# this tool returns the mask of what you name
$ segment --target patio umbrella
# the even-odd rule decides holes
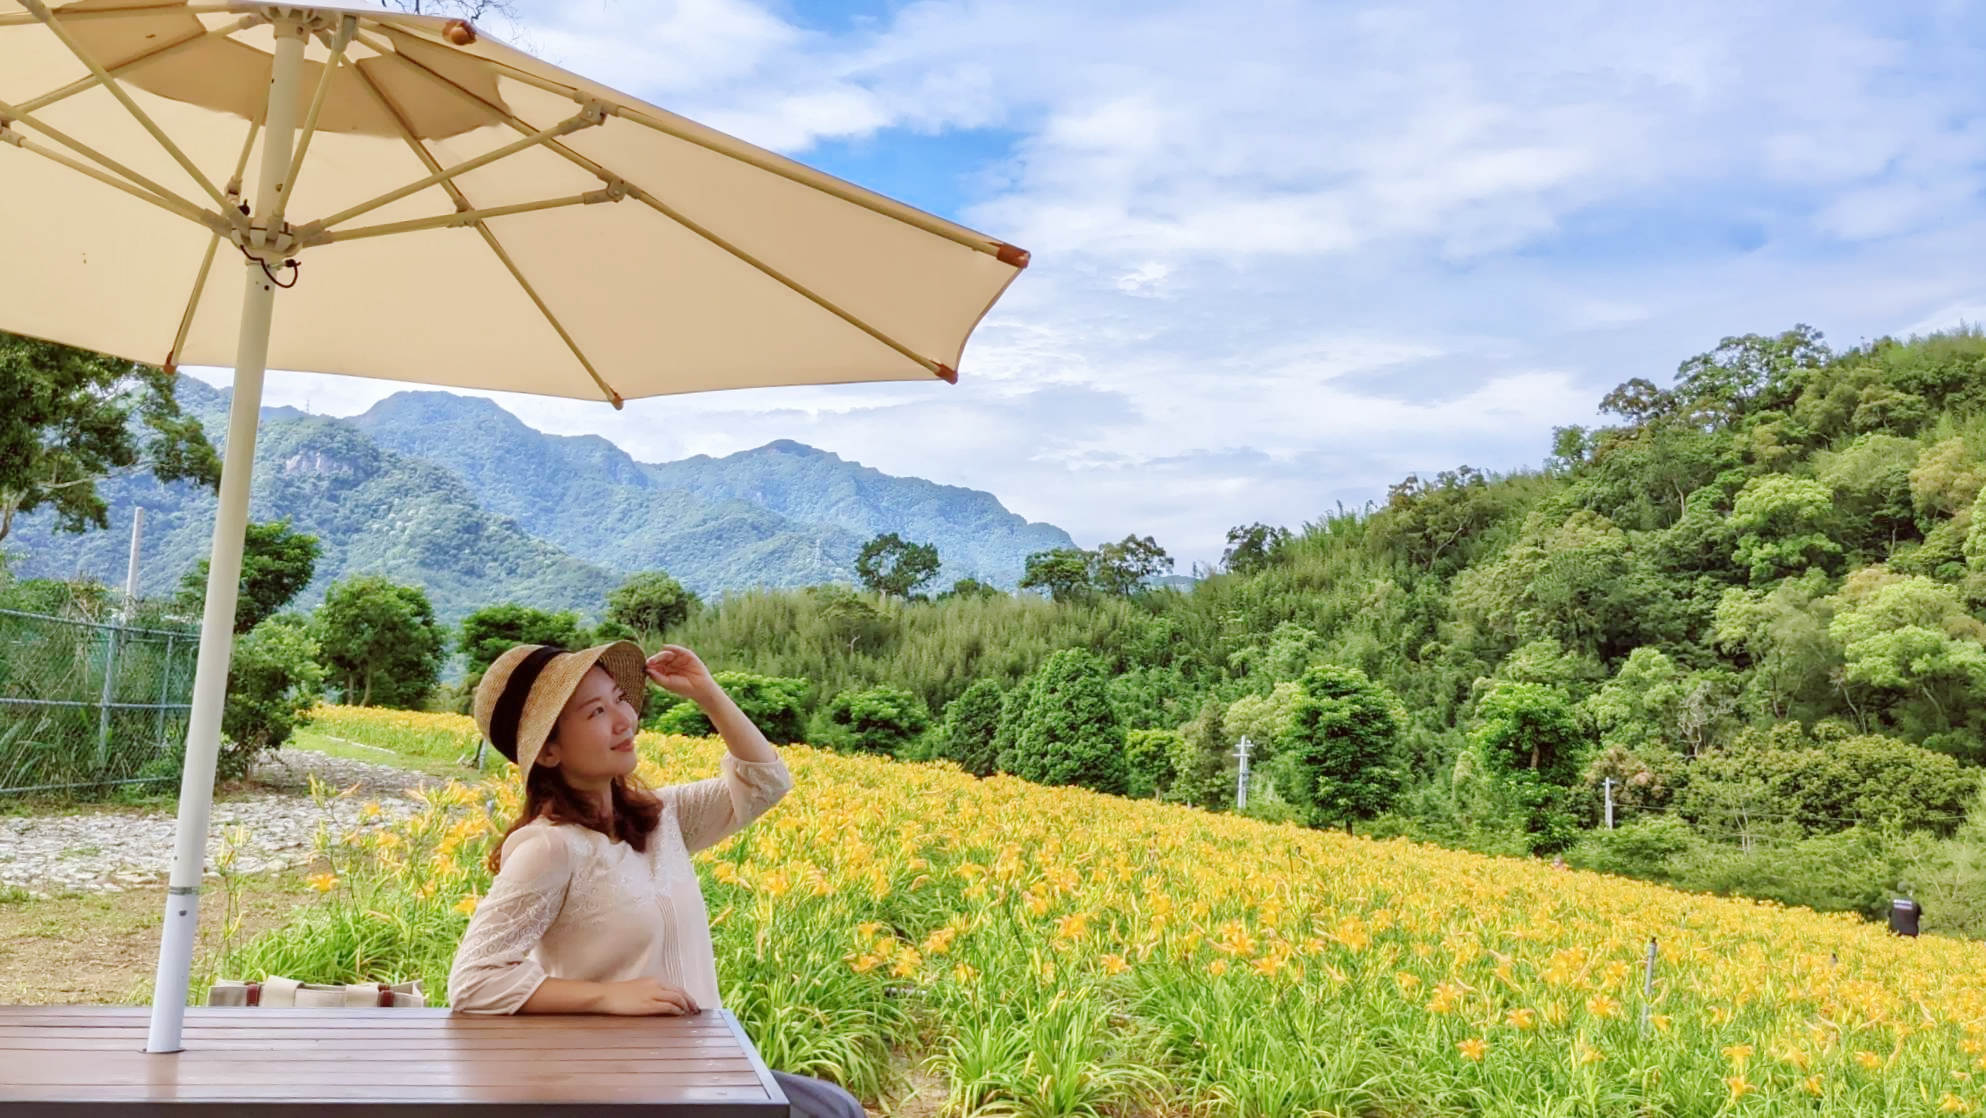
[[[147,1050],[179,1051],[264,370],[266,366],[606,401],[724,388],[938,378],[953,382],[966,336],[1027,261],[1026,252],[785,159],[497,43],[465,21],[367,10],[191,0],[0,1],[0,328],[152,363],[234,365],[234,386]]]

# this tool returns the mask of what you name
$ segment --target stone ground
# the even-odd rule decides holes
[[[416,812],[420,805],[407,793],[438,781],[425,773],[285,748],[257,767],[248,780],[245,793],[213,804],[207,855],[209,878],[227,832],[236,825],[247,828],[247,838],[237,851],[237,871],[251,876],[308,863],[316,830],[323,821],[340,830],[377,828]],[[36,901],[76,893],[113,893],[164,881],[171,861],[176,821],[171,810],[110,809],[0,818],[0,894],[25,894]],[[312,773],[336,790],[359,785],[351,795],[330,800],[322,810],[305,794]],[[377,802],[381,813],[367,824],[359,821],[366,803]]]

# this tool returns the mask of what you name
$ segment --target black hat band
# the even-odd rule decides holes
[[[566,651],[555,646],[539,646],[526,656],[511,673],[495,705],[490,722],[489,740],[505,757],[517,764],[517,736],[521,719],[530,691],[548,663]]]

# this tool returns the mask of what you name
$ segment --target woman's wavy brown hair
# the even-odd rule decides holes
[[[514,833],[541,816],[554,823],[578,823],[613,839],[627,842],[636,852],[643,852],[662,814],[662,801],[633,774],[614,778],[611,788],[613,815],[611,822],[603,818],[592,800],[578,795],[565,781],[559,768],[535,763],[525,783],[525,800],[519,817],[504,833],[490,850],[487,863],[493,873],[500,870],[503,844]]]

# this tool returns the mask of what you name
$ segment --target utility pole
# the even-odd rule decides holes
[[[1611,790],[1613,785],[1618,782],[1609,776],[1603,780],[1603,788],[1605,795],[1605,824],[1607,829],[1614,829],[1614,803]]]
[[[1244,734],[1240,740],[1235,754],[1239,759],[1236,800],[1237,810],[1245,809],[1247,802],[1247,795],[1249,768],[1249,760],[1252,750],[1252,740]]]
[[[108,760],[110,732],[110,705],[114,699],[115,661],[121,628],[112,628],[107,642],[99,711],[98,768],[99,773]],[[130,625],[138,590],[139,564],[144,508],[136,505],[133,510],[133,521],[124,594],[119,613],[119,625]]]

